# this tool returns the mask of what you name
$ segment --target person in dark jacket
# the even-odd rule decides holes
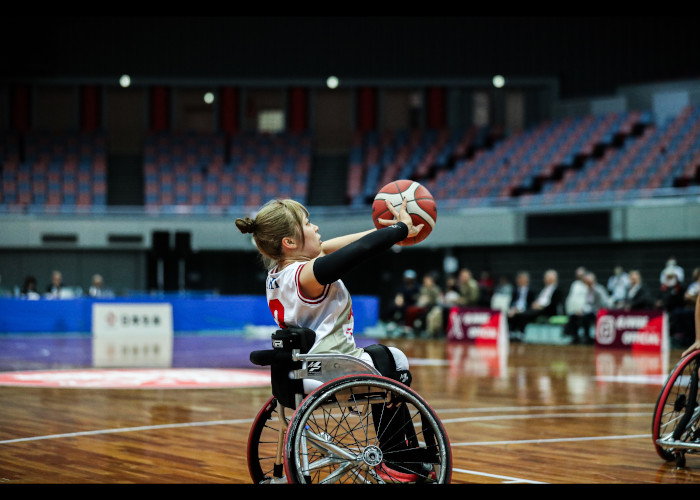
[[[516,332],[523,332],[526,326],[541,317],[549,317],[562,314],[563,310],[564,297],[558,282],[558,274],[556,270],[550,269],[544,273],[544,286],[526,310],[512,315],[509,320],[509,328],[511,328],[511,333]]]
[[[654,308],[654,298],[650,291],[643,283],[641,273],[637,270],[633,270],[629,272],[630,281],[630,285],[625,298],[620,305],[619,303],[620,308],[628,311],[635,310],[648,310]]]

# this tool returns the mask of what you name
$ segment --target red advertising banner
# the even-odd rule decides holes
[[[642,351],[667,352],[669,344],[668,321],[667,315],[663,310],[633,311],[602,309],[598,311],[595,333],[595,342],[597,347],[605,348],[624,349],[635,351]]]
[[[487,308],[452,307],[448,316],[446,337],[448,341],[457,341],[470,342],[480,345],[501,345],[508,342],[507,323],[503,311]]]

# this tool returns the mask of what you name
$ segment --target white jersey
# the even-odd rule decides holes
[[[269,272],[266,281],[266,294],[269,307],[279,328],[294,327],[308,328],[316,332],[316,341],[309,352],[347,354],[359,357],[365,352],[356,346],[353,334],[354,321],[350,294],[340,279],[324,287],[323,294],[317,298],[304,297],[299,285],[299,277],[301,270],[308,262],[296,262],[278,272],[276,267]]]

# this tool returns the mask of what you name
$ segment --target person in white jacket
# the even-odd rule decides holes
[[[572,343],[580,343],[580,330],[582,330],[583,343],[592,343],[593,339],[590,335],[591,326],[595,325],[598,309],[610,307],[611,300],[606,288],[597,282],[595,274],[591,272],[586,272],[583,277],[580,285],[577,285],[576,294],[571,300],[567,300],[567,307],[568,321],[566,329],[566,333],[572,337]]]
[[[588,288],[584,281],[584,277],[587,271],[584,267],[578,267],[575,272],[575,278],[570,287],[569,292],[565,301],[565,313],[568,315],[576,314],[580,312],[585,304],[588,292]]]

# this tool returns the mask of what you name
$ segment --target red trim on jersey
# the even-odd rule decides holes
[[[302,268],[307,264],[305,263],[299,266],[295,274],[295,281],[297,289],[297,294],[300,300],[308,304],[317,304],[321,302],[328,296],[330,285],[325,285],[322,293],[320,297],[316,298],[310,298],[303,295],[301,288],[299,278]]]

